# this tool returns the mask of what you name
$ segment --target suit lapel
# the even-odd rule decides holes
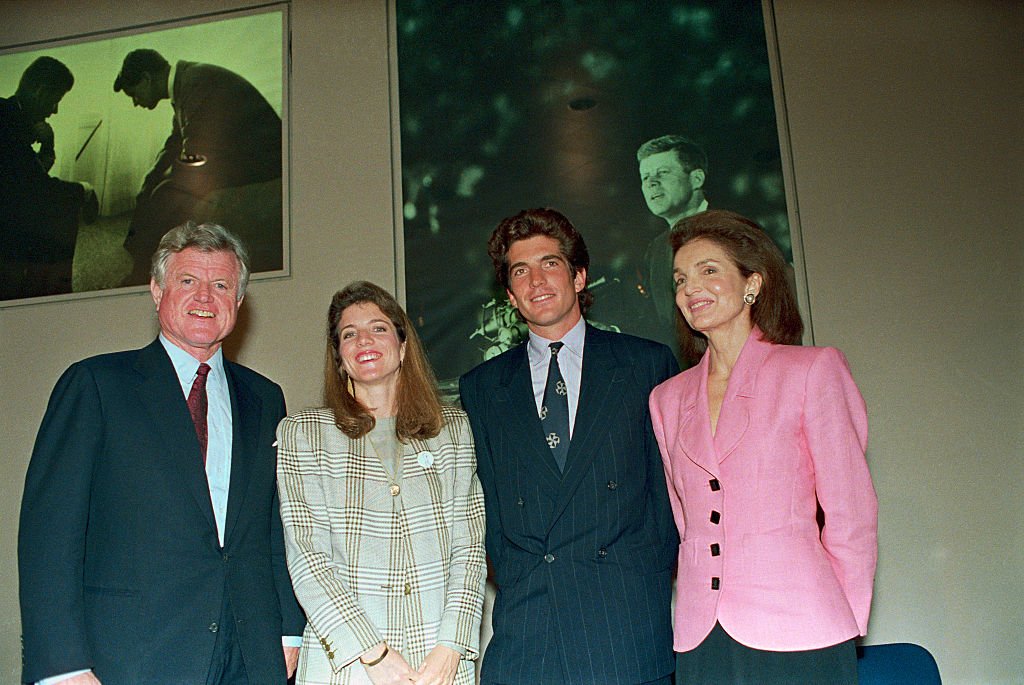
[[[199,444],[185,398],[172,364],[160,342],[156,340],[140,351],[135,367],[142,377],[139,394],[140,403],[149,414],[152,425],[156,428],[155,442],[162,447],[159,457],[169,474],[179,479],[184,490],[188,491],[211,526],[215,529],[215,521]]]
[[[710,473],[718,475],[718,461],[716,457],[716,451],[711,431],[707,387],[709,366],[708,355],[705,354],[695,368],[697,381],[689,384],[680,395],[679,402],[680,419],[677,425],[675,440],[683,452],[692,461]]]
[[[260,434],[259,423],[262,412],[261,402],[243,383],[238,382],[232,371],[232,365],[225,360],[224,365],[228,382],[232,414],[232,446],[230,480],[224,535],[225,547],[230,539],[230,535],[243,507],[253,461],[258,452],[257,438]]]
[[[761,333],[756,327],[749,335],[732,370],[720,413],[714,440],[719,462],[723,461],[732,454],[749,426],[751,402],[756,396],[756,384],[758,372],[771,349],[771,344],[760,339]]]
[[[517,348],[503,371],[499,386],[496,390],[495,402],[500,414],[506,417],[511,425],[508,434],[519,436],[525,468],[541,476],[539,480],[553,490],[562,479],[562,474],[544,439],[544,432],[537,412],[527,351],[527,346],[523,344]]]

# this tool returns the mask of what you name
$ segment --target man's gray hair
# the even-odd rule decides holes
[[[228,251],[233,253],[239,263],[239,276],[237,296],[239,300],[244,296],[250,274],[249,257],[240,240],[224,227],[211,223],[197,224],[193,221],[189,221],[172,229],[163,236],[152,258],[151,276],[160,288],[164,287],[167,264],[172,254],[179,253],[188,248],[194,248],[202,252]]]

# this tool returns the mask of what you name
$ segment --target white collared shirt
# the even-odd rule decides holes
[[[582,316],[579,321],[559,340],[564,344],[558,354],[559,368],[568,390],[569,428],[571,437],[573,433],[579,398],[582,372],[583,353],[586,323]],[[532,383],[538,414],[541,410],[551,356],[550,343],[558,341],[546,339],[530,331],[527,349]]]

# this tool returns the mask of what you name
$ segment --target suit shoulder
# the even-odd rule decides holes
[[[74,371],[83,370],[98,376],[114,373],[125,372],[134,368],[139,355],[142,350],[128,350],[101,354],[86,358],[70,365],[66,373]]]
[[[845,356],[838,348],[832,347],[789,345],[776,344],[771,346],[770,355],[775,361],[800,366],[809,366],[817,363],[841,361],[845,365]]]
[[[333,412],[328,407],[319,407],[315,408],[308,408],[295,412],[289,414],[282,420],[281,424],[328,425],[335,425]]]
[[[225,359],[225,365],[236,378],[250,386],[254,391],[262,394],[269,393],[283,393],[279,385],[275,382],[258,372],[245,366]]]
[[[700,371],[698,366],[693,366],[665,380],[659,384],[652,390],[651,397],[651,403],[657,403],[662,401],[666,398],[671,398],[676,396],[690,386],[699,383],[700,379],[699,375]]]

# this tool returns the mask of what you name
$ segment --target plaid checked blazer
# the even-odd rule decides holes
[[[289,570],[295,591],[308,619],[296,679],[297,685],[344,685],[370,682],[357,656],[383,639],[415,669],[438,642],[460,647],[464,652],[454,683],[474,683],[486,570],[484,546],[484,499],[476,473],[475,453],[468,420],[462,410],[444,407],[444,425],[438,437],[402,444],[400,494],[393,495],[386,471],[365,437],[352,440],[336,427],[330,409],[308,409],[285,418],[278,427],[278,480]]]

